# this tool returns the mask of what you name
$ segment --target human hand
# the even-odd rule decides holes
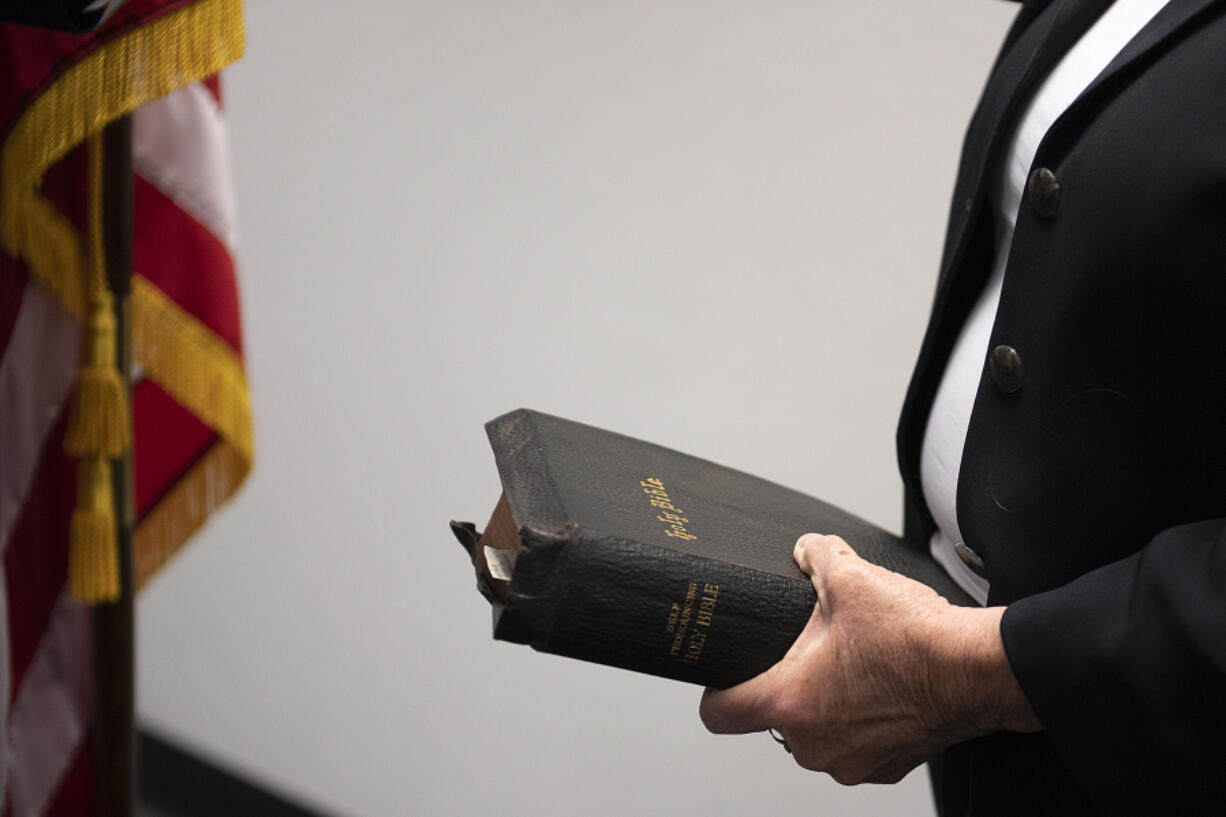
[[[793,558],[812,579],[819,601],[803,632],[781,661],[759,676],[726,690],[706,689],[699,709],[703,722],[714,733],[745,733],[774,728],[782,735],[797,762],[805,768],[830,773],[839,783],[894,782],[951,744],[1000,730],[1037,731],[1041,728],[1008,665],[998,627],[1005,608],[955,608],[927,586],[864,561],[839,537],[807,534],[797,542]]]

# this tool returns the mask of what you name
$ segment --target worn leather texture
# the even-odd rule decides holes
[[[781,658],[806,623],[816,600],[811,583],[792,561],[793,545],[800,535],[812,531],[843,536],[864,559],[927,584],[955,604],[974,604],[926,553],[909,547],[900,537],[823,501],[742,472],[623,435],[521,408],[486,425],[511,513],[526,546],[518,558],[506,604],[495,608],[495,637],[533,645],[536,649],[701,684],[727,686],[757,675]]]

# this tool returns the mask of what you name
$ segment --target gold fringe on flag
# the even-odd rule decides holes
[[[79,241],[71,225],[37,192],[46,171],[73,148],[114,120],[140,106],[214,73],[243,55],[244,41],[240,0],[200,0],[123,34],[68,68],[45,92],[26,109],[6,139],[0,157],[0,244],[10,255],[26,260],[33,276],[47,285],[75,315],[83,318],[88,305],[80,265]]]
[[[139,362],[146,377],[156,382],[182,405],[233,445],[250,462],[253,457],[253,437],[248,387],[241,359],[229,345],[145,278],[138,276],[133,281],[131,300],[133,359]]]
[[[167,561],[177,553],[188,539],[201,528],[209,515],[237,490],[250,470],[251,463],[238,449],[223,438],[218,440],[187,474],[177,481],[166,496],[145,516],[134,537],[133,560],[134,585],[138,592]]]
[[[139,591],[153,575],[203,525],[208,516],[238,489],[253,465],[254,447],[248,388],[241,361],[229,345],[144,278],[138,276],[133,279],[132,312],[133,358],[141,363],[145,376],[158,384],[177,401],[220,435],[218,440],[144,517],[134,536],[134,583]]]

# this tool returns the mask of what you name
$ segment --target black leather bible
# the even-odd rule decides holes
[[[791,558],[795,540],[807,531],[841,535],[864,559],[925,583],[956,605],[975,604],[926,553],[912,548],[895,535],[827,503],[754,476],[623,435],[521,408],[486,424],[504,491],[483,534],[470,523],[451,523],[472,558],[479,588],[493,606],[494,638],[531,645],[538,650],[704,685],[725,687],[750,678],[779,661],[802,630],[816,602],[815,590]]]

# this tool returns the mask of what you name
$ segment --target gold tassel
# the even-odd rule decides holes
[[[112,308],[112,296],[106,292],[94,292],[87,330],[88,336],[85,362],[78,374],[77,392],[71,405],[69,423],[64,444],[65,451],[72,457],[82,457],[100,453],[112,458],[119,457],[130,445],[130,436],[125,385],[115,365],[116,343],[116,326]]]
[[[117,521],[110,459],[121,457],[130,445],[130,426],[125,385],[117,366],[117,330],[111,293],[107,290],[102,235],[102,199],[103,169],[101,136],[95,134],[88,142],[89,176],[87,183],[89,229],[85,263],[91,304],[86,323],[82,363],[70,411],[69,426],[63,443],[66,454],[80,459],[77,506],[70,523],[69,584],[73,596],[82,603],[95,604],[116,601],[120,593]]]
[[[95,455],[81,460],[79,467],[78,506],[72,517],[70,531],[69,576],[70,589],[74,598],[86,604],[96,604],[114,602],[119,598],[120,590],[116,520],[114,511],[111,464],[105,456]]]

